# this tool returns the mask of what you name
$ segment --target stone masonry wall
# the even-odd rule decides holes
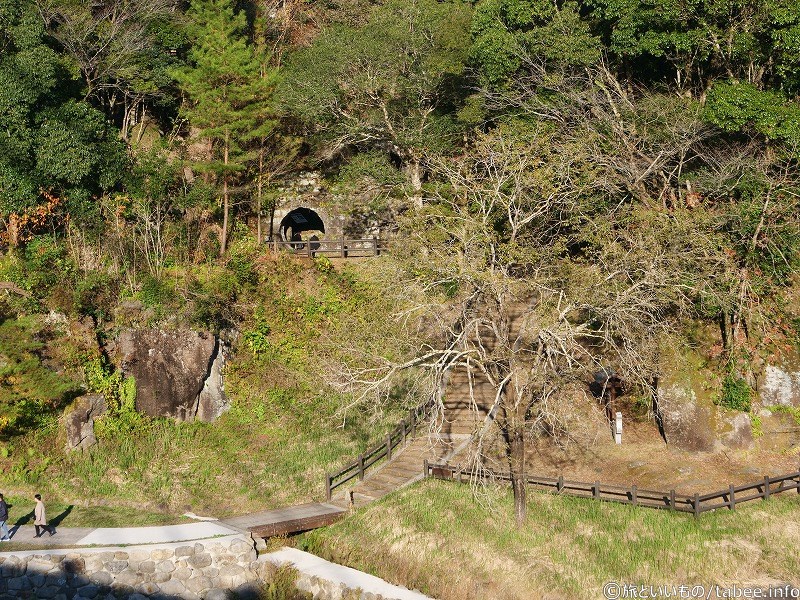
[[[134,600],[148,598],[192,600],[217,600],[229,597],[229,591],[235,591],[239,598],[257,597],[259,578],[257,556],[253,540],[241,534],[193,542],[94,549],[42,550],[0,554],[0,600],[27,598],[65,600],[128,598]]]

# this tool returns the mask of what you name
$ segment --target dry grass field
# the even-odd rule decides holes
[[[688,515],[532,492],[529,498],[529,520],[522,530],[514,528],[511,495],[504,487],[482,497],[493,500],[477,502],[468,485],[428,480],[357,511],[353,516],[331,527],[307,535],[301,543],[310,550],[337,561],[373,573],[441,600],[569,598],[603,599],[603,586],[612,581],[624,584],[670,584],[740,586],[800,585],[800,496],[791,491],[766,502],[751,502],[734,511],[709,512],[696,519]]]

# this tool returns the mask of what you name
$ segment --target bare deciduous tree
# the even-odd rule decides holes
[[[496,394],[491,412],[506,444],[518,524],[525,520],[525,443],[531,428],[556,419],[554,405],[574,386],[588,384],[594,373],[609,364],[630,383],[649,390],[657,370],[660,338],[670,333],[675,319],[689,309],[705,274],[716,267],[691,246],[692,231],[666,219],[644,230],[636,230],[653,216],[628,212],[629,226],[614,228],[612,215],[604,215],[593,203],[601,192],[591,187],[584,171],[593,168],[581,149],[546,125],[523,129],[519,124],[479,136],[470,153],[456,160],[430,160],[442,182],[420,225],[418,214],[406,244],[395,253],[408,268],[403,287],[416,286],[428,301],[415,300],[400,315],[424,320],[430,333],[415,348],[406,344],[405,361],[375,357],[367,367],[359,366],[340,372],[340,383],[363,399],[377,392],[385,394],[397,375],[413,368],[421,369],[434,383],[442,380],[448,370],[461,367],[490,385]]]

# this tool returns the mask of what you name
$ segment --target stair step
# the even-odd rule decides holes
[[[396,490],[400,486],[395,484],[376,480],[377,479],[371,479],[358,488],[360,493],[365,493],[373,496],[378,493],[386,494]]]
[[[392,490],[370,490],[364,492],[363,495],[371,498],[375,500],[379,499],[389,494]]]
[[[404,463],[390,466],[383,469],[382,473],[388,473],[394,476],[404,476],[410,478],[422,473],[422,462],[420,461],[418,465],[415,463]]]

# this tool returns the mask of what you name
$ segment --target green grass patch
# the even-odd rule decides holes
[[[301,541],[302,546],[333,560],[370,572],[440,599],[492,598],[501,599],[549,597],[602,598],[602,585],[610,581],[629,583],[721,584],[757,582],[766,578],[796,583],[800,567],[800,556],[794,549],[800,541],[800,531],[794,525],[800,515],[800,497],[790,492],[767,502],[750,503],[734,511],[719,511],[696,518],[682,514],[538,493],[530,493],[527,524],[521,529],[514,528],[512,495],[504,487],[493,490],[490,505],[476,503],[469,486],[428,480],[356,512],[349,518],[330,527],[307,534]]]
[[[31,363],[23,369],[33,384],[38,382],[54,393],[65,378],[47,369],[48,378],[36,375],[35,366],[44,367],[38,353],[44,349],[83,380],[87,389],[105,394],[110,411],[94,423],[99,442],[87,452],[64,453],[64,430],[58,421],[64,403],[54,395],[57,410],[37,412],[36,426],[19,427],[0,440],[0,462],[5,486],[26,495],[38,491],[50,499],[68,498],[79,504],[139,507],[153,512],[179,514],[190,510],[199,514],[224,517],[324,498],[325,473],[337,470],[384,437],[418,400],[410,393],[400,389],[394,408],[375,411],[370,407],[341,412],[352,400],[327,387],[321,375],[353,348],[363,353],[388,352],[385,331],[395,325],[384,317],[389,311],[382,289],[372,274],[307,265],[290,259],[261,260],[254,249],[236,247],[226,264],[173,267],[163,279],[144,280],[140,297],[150,315],[159,306],[184,326],[188,322],[213,330],[234,325],[241,332],[226,367],[225,385],[232,407],[213,424],[185,423],[144,417],[133,411],[134,381],[123,378],[114,366],[69,336],[63,335],[48,347],[40,335],[29,335]],[[17,317],[5,321],[9,339],[23,339],[14,329],[40,322]],[[118,325],[105,325],[101,338],[113,340]],[[164,292],[167,281],[181,282]],[[91,330],[87,342],[95,341]]]
[[[188,518],[173,514],[149,511],[134,507],[127,507],[100,505],[90,506],[68,504],[62,501],[52,501],[44,497],[49,523],[57,527],[82,528],[151,526],[176,524],[190,522]],[[8,527],[18,525],[33,525],[33,511],[35,503],[32,497],[5,496],[5,500],[10,507]]]

